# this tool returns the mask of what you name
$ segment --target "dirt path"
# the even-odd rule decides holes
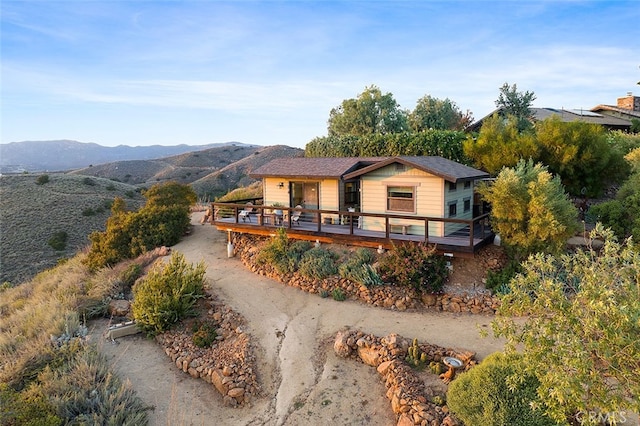
[[[212,386],[178,371],[158,345],[139,336],[122,338],[117,345],[101,341],[101,346],[121,375],[128,378],[140,396],[156,408],[150,415],[152,425],[388,425],[395,423],[383,384],[373,368],[334,356],[331,338],[340,328],[349,327],[382,336],[394,333],[447,347],[465,348],[476,352],[480,358],[502,348],[502,343],[490,337],[481,339],[478,328],[488,329],[492,317],[464,314],[399,312],[377,308],[350,301],[338,302],[286,286],[248,271],[237,258],[227,258],[226,234],[216,231],[212,226],[199,226],[200,212],[193,215],[194,231],[173,249],[183,253],[188,262],[205,262],[210,290],[246,318],[248,331],[256,348],[259,365],[259,375],[264,395],[247,408],[233,409],[224,407],[220,396]],[[105,324],[97,322],[95,335],[99,336]]]

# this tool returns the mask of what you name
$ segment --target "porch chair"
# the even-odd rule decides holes
[[[242,219],[244,223],[248,218],[249,222],[251,222],[251,218],[250,214],[253,212],[254,208],[252,203],[248,201],[245,208],[239,212],[238,217]]]
[[[301,205],[297,205],[291,216],[291,221],[293,226],[293,224],[298,224],[299,226],[299,220],[301,216],[302,212],[298,209],[302,209],[302,207]]]

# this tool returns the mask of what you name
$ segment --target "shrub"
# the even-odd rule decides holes
[[[392,249],[386,252],[379,260],[379,271],[381,279],[385,282],[403,286],[409,286],[419,291],[425,291],[431,293],[438,293],[442,291],[448,272],[444,258],[437,255],[434,245],[430,247],[424,243],[405,243],[398,245],[394,244]]]
[[[537,395],[538,381],[534,376],[520,374],[520,357],[516,355],[507,356],[501,353],[493,353],[477,366],[465,373],[460,374],[449,386],[447,393],[447,404],[450,410],[466,425],[496,426],[501,425],[526,426],[540,426],[557,424],[544,415],[542,410],[536,410],[531,407],[544,405]]]
[[[304,253],[311,248],[311,244],[306,241],[297,241],[290,243],[285,230],[281,228],[277,230],[276,234],[265,246],[262,251],[260,251],[256,260],[258,264],[270,264],[281,274],[291,273],[296,271]]]
[[[142,330],[151,336],[169,329],[175,323],[186,317],[194,315],[196,301],[204,296],[204,283],[205,265],[201,262],[195,266],[187,264],[182,254],[174,252],[168,264],[154,267],[143,281],[136,284],[133,289],[134,299],[131,307],[134,318]]]
[[[48,183],[50,180],[49,175],[45,174],[44,175],[40,175],[36,180],[36,184],[41,185]]]
[[[515,260],[511,260],[508,264],[498,271],[488,271],[486,283],[486,288],[492,290],[497,293],[504,293],[508,291],[509,283],[514,276],[522,271],[522,264]]]
[[[90,186],[94,186],[95,184],[94,180],[88,177],[85,177],[83,180],[83,184]]]
[[[346,300],[346,296],[341,288],[337,287],[335,287],[332,292],[332,298],[337,301],[342,301]]]
[[[96,214],[95,210],[92,208],[85,208],[84,210],[83,208],[82,215],[85,216],[95,216]]]
[[[382,285],[383,281],[375,270],[375,269],[369,264],[375,260],[375,256],[370,250],[363,248],[358,248],[348,260],[339,266],[338,271],[341,277],[366,286],[377,285]]]
[[[338,270],[335,262],[337,257],[335,254],[328,250],[321,248],[313,248],[305,252],[299,264],[299,272],[304,276],[308,278],[314,278],[323,279],[333,275],[337,274]]]
[[[65,250],[68,238],[68,234],[64,231],[60,231],[55,233],[54,233],[52,237],[48,240],[48,244],[56,251],[61,251]]]
[[[105,188],[106,190],[113,191],[117,188],[114,187],[116,186],[111,183],[109,183]]]
[[[193,335],[192,340],[195,345],[201,348],[206,348],[210,347],[215,340],[217,336],[215,324],[208,322],[195,322],[193,329]]]

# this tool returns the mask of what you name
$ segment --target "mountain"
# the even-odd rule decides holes
[[[47,171],[61,171],[74,169],[112,162],[128,160],[146,160],[172,156],[184,153],[225,146],[238,146],[253,147],[237,142],[216,143],[204,145],[186,145],[164,146],[158,145],[133,147],[124,145],[113,147],[102,146],[94,143],[86,143],[69,140],[54,140],[50,141],[29,141],[0,144],[0,173],[11,173]]]

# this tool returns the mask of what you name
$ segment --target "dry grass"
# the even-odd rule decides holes
[[[39,409],[66,422],[81,424],[146,424],[146,409],[128,385],[123,383],[111,373],[107,362],[86,340],[85,313],[106,302],[117,289],[119,269],[107,269],[94,276],[83,263],[84,254],[80,254],[61,265],[39,274],[32,280],[15,287],[2,290],[0,301],[0,315],[3,319],[0,330],[0,400],[10,408],[0,413],[0,424],[19,424],[39,414],[30,412],[29,401],[39,401]]]

